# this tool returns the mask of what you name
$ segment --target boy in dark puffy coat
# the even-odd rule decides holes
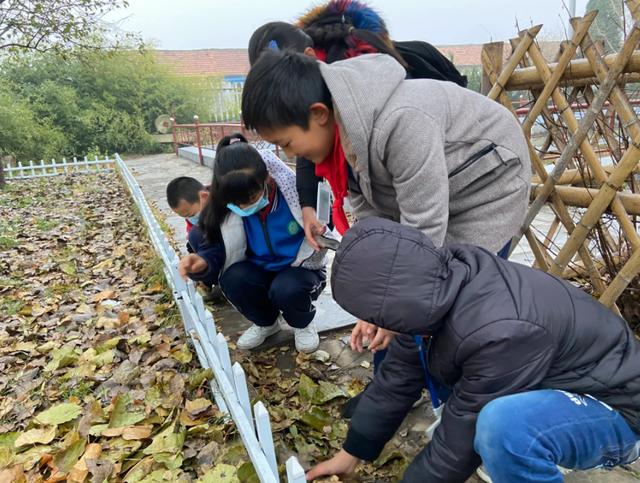
[[[453,390],[431,441],[416,457],[404,473],[404,482],[464,482],[482,462],[494,482],[563,482],[558,466],[579,469],[625,464],[637,459],[640,446],[640,343],[624,321],[583,291],[560,279],[537,270],[501,259],[482,248],[453,244],[436,249],[428,236],[413,228],[378,218],[367,218],[350,229],[343,240],[332,269],[332,292],[337,302],[352,315],[399,334],[391,344],[387,356],[355,411],[343,449],[333,458],[318,465],[307,474],[308,478],[354,471],[359,459],[374,460],[395,432],[424,386],[424,373],[416,355],[415,335],[428,338],[428,365],[430,377]]]

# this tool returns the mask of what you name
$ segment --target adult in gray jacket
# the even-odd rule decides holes
[[[282,147],[288,157],[304,157],[316,163],[316,172],[328,179],[336,200],[333,220],[339,230],[346,231],[340,213],[344,197],[348,197],[357,220],[378,215],[416,228],[429,236],[437,246],[452,242],[470,243],[497,253],[510,240],[523,220],[527,208],[531,169],[526,142],[517,121],[507,109],[481,95],[452,83],[427,79],[405,80],[405,69],[391,56],[376,54],[325,64],[302,54],[284,51],[267,51],[262,53],[247,76],[242,98],[243,119],[248,128],[257,130],[263,138]]]
[[[569,283],[538,270],[503,260],[482,248],[453,244],[437,249],[428,237],[416,230],[381,218],[370,218],[356,224],[344,237],[334,263],[331,284],[335,300],[351,314],[400,334],[392,341],[388,354],[355,411],[342,452],[308,472],[308,478],[353,471],[359,459],[374,460],[400,424],[423,388],[423,373],[412,336],[429,337],[428,365],[432,377],[453,390],[431,441],[406,469],[403,482],[464,482],[482,461],[494,482],[562,482],[558,466],[582,469],[623,464],[638,458],[640,434],[640,344],[624,320]]]

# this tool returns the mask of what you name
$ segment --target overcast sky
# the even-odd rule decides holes
[[[437,0],[373,0],[368,3],[378,10],[386,21],[392,37],[397,40],[425,40],[437,45],[479,43],[508,39],[517,32],[516,21],[521,28],[540,23],[545,24],[541,34],[543,39],[555,39],[564,38],[568,15],[564,5],[569,5],[569,0]],[[276,20],[292,21],[308,7],[324,2],[295,0],[130,0],[130,7],[110,14],[109,20],[118,24],[120,29],[138,32],[146,41],[153,41],[159,49],[185,49],[245,47],[252,32],[265,22]],[[583,15],[587,0],[576,0],[576,15]]]

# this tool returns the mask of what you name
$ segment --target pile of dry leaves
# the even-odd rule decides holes
[[[0,196],[0,482],[13,481],[115,481],[138,482],[175,481],[256,481],[245,451],[209,397],[206,381],[212,374],[200,368],[187,345],[181,321],[163,279],[144,229],[119,178],[114,174],[64,176],[9,184]]]

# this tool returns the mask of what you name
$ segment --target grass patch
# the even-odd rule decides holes
[[[2,312],[9,316],[13,316],[18,314],[25,306],[24,302],[18,299],[6,299],[0,307]]]
[[[42,218],[38,218],[40,219],[36,219],[35,225],[38,230],[41,231],[47,232],[58,226],[58,222],[54,220],[50,220]]]

